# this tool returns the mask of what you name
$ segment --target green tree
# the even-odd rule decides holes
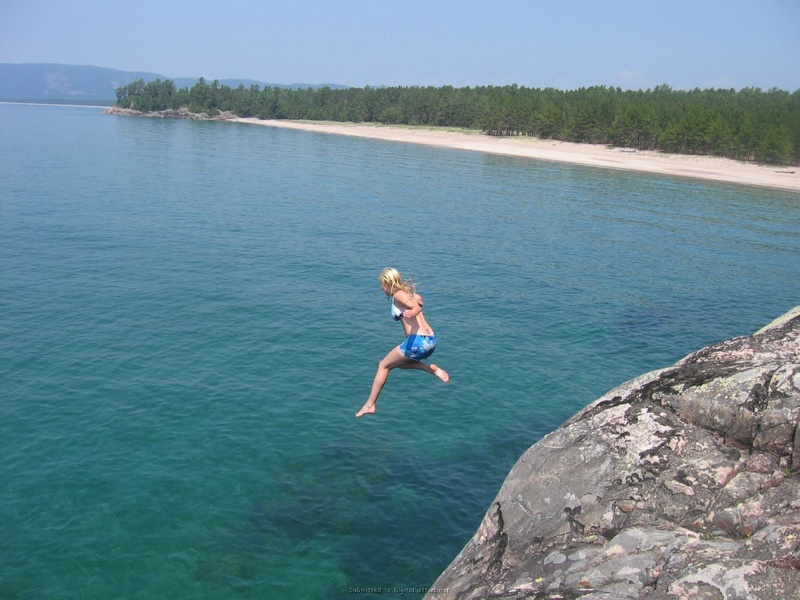
[[[515,85],[466,88],[405,87],[332,89],[327,87],[290,90],[276,87],[262,89],[258,86],[231,88],[214,81],[209,85],[202,77],[193,87],[176,90],[173,81],[136,81],[117,89],[117,105],[147,112],[187,106],[193,112],[229,111],[237,115],[279,119],[304,119],[447,126],[478,128],[491,135],[531,135],[546,139],[605,144],[682,153],[701,153],[780,164],[800,164],[800,90],[792,94],[776,89],[746,88],[742,90],[675,90],[664,84],[649,90],[623,91],[619,88],[597,86],[564,92],[553,88],[533,89]]]

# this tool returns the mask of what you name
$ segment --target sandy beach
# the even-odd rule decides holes
[[[671,176],[700,179],[800,192],[800,167],[786,167],[750,164],[719,157],[678,155],[610,148],[604,145],[580,144],[524,137],[491,137],[480,132],[368,124],[288,121],[284,120],[261,120],[253,118],[233,118],[232,122],[250,123],[265,126],[290,128],[332,134],[425,145],[511,156],[641,172]]]

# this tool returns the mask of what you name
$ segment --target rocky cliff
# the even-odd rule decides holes
[[[476,533],[426,595],[427,600],[495,598],[565,599],[688,598],[735,600],[800,598],[800,306],[752,336],[733,339],[696,351],[671,367],[651,372],[610,391],[531,447],[513,467]]]

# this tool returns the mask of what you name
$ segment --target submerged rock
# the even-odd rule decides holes
[[[752,336],[732,339],[694,352],[671,367],[647,373],[607,393],[528,449],[513,467],[473,538],[432,586],[427,600],[497,598],[565,599],[688,598],[731,600],[800,598],[800,350],[800,306]]]

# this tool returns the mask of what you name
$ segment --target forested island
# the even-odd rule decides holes
[[[514,85],[465,87],[396,87],[332,89],[328,87],[301,89],[251,86],[234,88],[201,78],[194,86],[178,88],[172,80],[138,81],[116,89],[117,107],[147,112],[184,108],[196,113],[229,112],[244,118],[304,120],[417,125],[475,129],[494,136],[532,136],[545,139],[683,154],[702,154],[777,165],[800,165],[800,89],[792,93],[774,88],[764,92],[760,88],[675,90],[665,84],[643,91],[597,86],[568,91],[551,88],[540,89]]]

